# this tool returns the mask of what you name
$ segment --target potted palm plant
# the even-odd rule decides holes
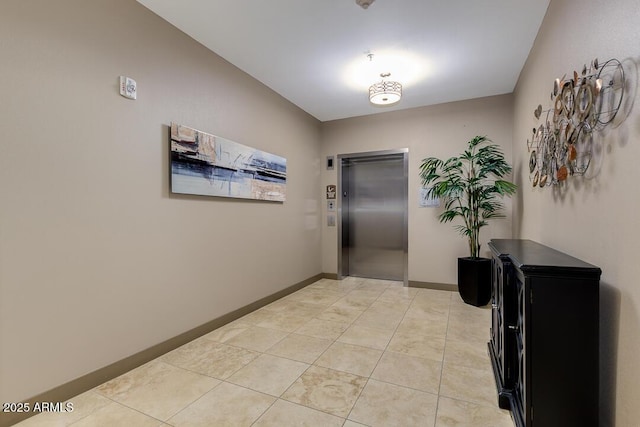
[[[458,258],[458,287],[460,295],[465,302],[477,306],[483,306],[489,302],[491,294],[491,260],[480,256],[480,244],[479,233],[481,228],[487,225],[489,219],[503,217],[501,199],[505,196],[511,196],[516,192],[517,186],[503,178],[511,172],[512,168],[506,161],[500,147],[485,136],[477,136],[468,142],[468,148],[459,156],[452,157],[445,161],[432,157],[423,160],[419,169],[423,187],[428,188],[426,195],[444,200],[444,211],[438,216],[441,223],[451,222],[458,217],[463,221],[454,227],[468,239],[469,257]]]

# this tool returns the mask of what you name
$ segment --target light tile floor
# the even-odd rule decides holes
[[[457,293],[404,287],[398,282],[353,278],[340,281],[324,279],[241,318],[138,368],[72,399],[75,411],[65,414],[45,413],[24,421],[20,426],[294,426],[413,426],[438,427],[459,426],[490,427],[513,426],[509,413],[497,407],[497,396],[486,345],[489,336],[490,310],[464,304]]]

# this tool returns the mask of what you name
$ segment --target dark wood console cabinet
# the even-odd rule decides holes
[[[488,345],[498,392],[498,403],[501,408],[510,409],[516,426],[537,427],[585,427],[598,425],[599,339],[599,283],[601,272],[599,268],[558,251],[530,240],[494,239],[489,244],[492,254],[492,326]]]

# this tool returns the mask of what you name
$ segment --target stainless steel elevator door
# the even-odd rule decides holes
[[[406,179],[404,154],[394,154],[381,156],[344,159],[342,163],[342,193],[343,275],[393,280],[404,280],[406,265]]]

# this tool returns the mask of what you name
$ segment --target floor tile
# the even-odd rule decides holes
[[[324,305],[328,306],[334,303],[338,300],[343,297],[344,293],[333,291],[329,289],[310,289],[306,288],[297,292],[290,300],[307,303],[317,304]]]
[[[322,279],[309,286],[310,288],[317,289],[328,289],[343,294],[343,295],[353,290],[359,286],[361,282],[355,282],[344,280],[338,280]]]
[[[386,314],[395,315],[400,314],[404,315],[411,303],[409,300],[403,299],[394,301],[384,300],[383,301],[382,296],[375,301],[374,301],[368,309],[368,311],[373,312],[380,314]]]
[[[452,340],[470,342],[479,345],[486,344],[489,340],[489,334],[490,322],[471,322],[451,319],[448,324],[447,338]]]
[[[369,300],[373,303],[384,291],[388,287],[375,286],[370,283],[370,281],[362,282],[364,283],[349,293],[349,296]]]
[[[372,305],[359,316],[353,323],[357,325],[365,325],[376,328],[390,331],[394,331],[402,320],[404,316],[404,310],[397,310],[393,308],[380,308],[382,307]]]
[[[301,326],[308,322],[308,317],[299,315],[292,314],[289,312],[284,312],[280,313],[276,313],[275,315],[264,321],[259,323],[258,326],[265,328],[280,330],[287,332],[293,332]]]
[[[399,287],[397,288],[403,287],[403,282],[390,280],[366,278],[360,286],[360,288],[373,289],[371,288],[379,289],[383,291],[390,287]]]
[[[404,313],[411,305],[411,298],[408,298],[400,296],[395,296],[392,294],[387,294],[388,290],[387,290],[378,298],[374,302],[370,307],[383,306],[389,307],[395,310],[400,311]]]
[[[145,415],[137,411],[114,402],[109,405],[101,408],[84,418],[73,424],[74,427],[91,427],[114,426],[129,426],[152,427],[157,427],[165,424],[161,421]]]
[[[418,293],[418,289],[416,288],[406,287],[389,287],[382,293],[378,299],[378,301],[389,301],[391,302],[403,300],[412,301]]]
[[[364,310],[343,307],[332,305],[316,316],[317,319],[332,321],[336,322],[351,323],[357,319],[363,312]]]
[[[264,309],[265,309],[274,313],[278,313],[286,311],[297,303],[288,299],[294,294],[290,294],[290,295],[275,301],[265,306]]]
[[[388,351],[405,354],[411,356],[420,357],[442,362],[444,353],[445,339],[433,336],[427,336],[414,334],[396,333],[391,340],[387,348]]]
[[[446,340],[444,358],[444,363],[470,367],[478,369],[485,369],[490,370],[492,369],[487,346],[478,345],[476,342],[450,340]]]
[[[253,426],[258,427],[316,427],[320,426],[325,427],[340,427],[344,424],[344,419],[333,415],[283,400],[278,400],[275,404],[264,413]]]
[[[380,350],[384,350],[390,341],[394,331],[380,329],[361,325],[351,325],[337,340],[339,342],[361,346]]]
[[[266,353],[306,363],[311,364],[332,344],[333,340],[322,339],[308,336],[300,335],[294,333],[289,335],[266,351]]]
[[[366,377],[370,376],[382,354],[382,351],[344,343],[335,342],[316,360],[315,365],[324,367]]]
[[[338,416],[344,418],[348,415],[365,385],[368,380],[364,377],[316,366],[312,366],[282,395],[283,399]]]
[[[250,426],[276,401],[274,397],[228,383],[221,384],[169,420],[168,423],[176,427],[192,427],[231,426],[237,427]]]
[[[405,317],[396,328],[396,333],[407,334],[415,334],[436,337],[444,339],[447,333],[448,322],[446,318],[438,319],[427,319],[411,317]]]
[[[61,427],[66,426],[83,418],[104,407],[113,403],[113,401],[92,390],[74,397],[65,402],[65,404],[68,402],[73,404],[73,412],[47,412],[36,415],[18,424],[21,427]]]
[[[321,304],[316,304],[304,302],[294,301],[289,303],[286,312],[292,315],[301,316],[305,316],[310,318],[315,316],[323,311],[327,308],[327,305]]]
[[[218,342],[223,343],[245,331],[250,328],[251,328],[252,324],[248,323],[243,323],[238,320],[230,323],[219,328],[203,336],[202,338],[210,339],[210,340]]]
[[[496,407],[485,406],[444,397],[439,397],[438,410],[436,421],[436,427],[513,427],[513,423],[509,411],[503,410]]]
[[[227,378],[259,356],[258,352],[215,342],[205,338],[201,338],[185,345],[163,356],[160,360],[175,366],[204,375],[223,380]]]
[[[267,354],[263,354],[230,377],[227,381],[257,391],[278,397],[311,365]]]
[[[364,310],[368,308],[377,298],[377,296],[366,293],[364,295],[362,292],[358,293],[358,291],[354,290],[334,303],[333,305],[337,307],[359,310]]]
[[[298,334],[310,336],[317,338],[335,340],[349,327],[349,323],[345,322],[334,322],[314,318],[294,332]]]
[[[153,361],[145,365],[106,383],[96,388],[96,391],[113,400],[160,420],[166,420],[219,384],[219,380],[181,369],[160,361]]]
[[[405,314],[405,318],[413,318],[421,320],[444,321],[448,321],[449,315],[449,309],[445,306],[437,304],[419,304],[414,301],[406,312]]]
[[[469,308],[475,308],[475,307],[465,303],[458,292],[452,292],[451,295],[451,299],[450,301],[452,306],[457,306]]]
[[[419,390],[435,394],[438,394],[440,383],[442,362],[427,359],[409,356],[402,354],[390,352],[385,352],[380,360],[371,376],[371,378],[386,382]]]
[[[369,380],[348,417],[351,420],[371,426],[415,426],[434,427],[437,404],[437,395],[432,394],[374,380]]]
[[[238,320],[243,323],[247,323],[249,324],[256,325],[268,319],[273,316],[275,312],[265,308],[261,308],[242,317]]]
[[[422,303],[435,304],[447,307],[448,308],[451,302],[452,296],[454,293],[449,291],[428,289],[418,289],[417,293],[413,300],[413,302],[418,304]]]
[[[459,318],[463,320],[479,320],[490,321],[492,313],[490,306],[478,307],[472,306],[468,304],[464,304],[452,303],[450,306],[450,312],[452,317]]]
[[[307,287],[307,288],[318,289],[324,289],[333,287],[339,284],[344,282],[343,280],[339,280],[324,278],[322,278],[313,283],[308,286]]]
[[[494,406],[497,404],[497,394],[493,374],[491,370],[474,368],[446,363],[444,363],[440,391],[440,396],[443,396],[466,401],[485,405]]]
[[[348,276],[339,281],[342,283],[346,283],[358,286],[360,286],[366,279],[364,278],[352,276]]]
[[[228,340],[226,344],[260,352],[263,352],[287,336],[287,332],[255,326],[247,330]]]
[[[356,427],[381,425],[416,426],[470,426],[512,427],[509,412],[498,408],[494,380],[487,352],[491,314],[490,307],[474,307],[464,303],[457,292],[403,287],[403,282],[348,277],[343,280],[323,279],[201,337],[145,365],[72,399],[75,412],[41,414],[20,423],[21,427],[84,425],[219,426],[332,426]]]
[[[489,328],[491,323],[491,310],[477,308],[472,306],[466,307],[454,307],[453,305],[449,312],[449,323],[455,326],[460,325],[471,325],[477,329],[480,328],[482,329]]]

